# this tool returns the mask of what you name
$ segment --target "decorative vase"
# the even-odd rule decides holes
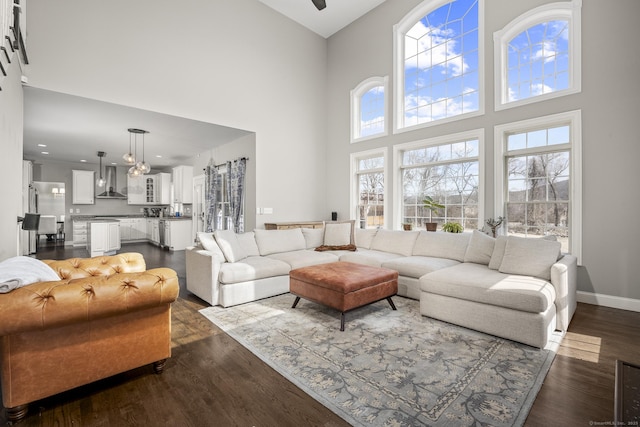
[[[435,232],[437,229],[437,223],[429,222],[431,223],[425,223],[426,229],[428,231]]]
[[[412,229],[412,224],[410,223],[404,223],[406,224],[402,224],[404,232],[405,231],[411,231]]]

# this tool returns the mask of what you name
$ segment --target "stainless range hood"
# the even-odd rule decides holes
[[[105,176],[106,182],[105,187],[106,191],[97,195],[96,198],[107,199],[126,199],[128,197],[116,191],[117,187],[116,176],[116,166],[105,166]]]

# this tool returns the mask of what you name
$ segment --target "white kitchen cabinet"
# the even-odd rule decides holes
[[[145,197],[146,195],[145,176],[141,176],[133,177],[127,176],[127,196],[128,204],[133,205],[143,205],[147,203]]]
[[[146,222],[145,218],[119,218],[120,226],[120,237],[121,241],[138,241],[147,239],[146,232]]]
[[[156,195],[155,204],[166,205],[171,204],[171,174],[167,173],[159,173],[155,175]]]
[[[95,171],[77,170],[72,170],[72,204],[95,204]]]
[[[87,222],[88,221],[84,220],[72,219],[73,239],[73,246],[86,246],[87,242]]]
[[[147,232],[146,230],[147,235],[147,239],[152,243],[158,246],[160,242],[159,235],[159,219],[155,218],[147,218],[146,220]]]
[[[192,182],[193,180],[193,166],[178,166],[173,168],[173,188],[174,192],[173,201],[175,203],[192,204],[193,198]]]
[[[164,227],[164,243],[163,247],[167,248],[170,250],[185,250],[187,246],[191,246],[194,244],[194,240],[192,236],[192,220],[181,219],[179,220],[164,220],[160,222],[160,227]]]
[[[101,221],[97,222],[89,222],[88,227],[88,233],[87,248],[91,257],[106,255],[113,255],[121,248],[120,233],[120,225],[119,221]]]

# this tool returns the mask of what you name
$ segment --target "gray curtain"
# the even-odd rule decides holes
[[[218,196],[220,192],[220,187],[221,185],[219,171],[219,167],[213,164],[212,159],[205,169],[205,232],[211,232],[219,228],[217,219],[219,212],[219,203]]]
[[[237,233],[244,233],[244,214],[243,210],[244,204],[244,192],[246,169],[246,158],[241,158],[227,164],[227,168],[229,188],[229,202],[231,225],[233,230]]]

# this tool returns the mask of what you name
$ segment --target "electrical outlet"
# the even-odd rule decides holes
[[[263,208],[263,213],[266,214],[273,214],[273,208]]]
[[[80,212],[80,208],[76,208],[76,214],[79,214]]]
[[[73,214],[73,208],[70,208],[69,211],[70,214]]]

